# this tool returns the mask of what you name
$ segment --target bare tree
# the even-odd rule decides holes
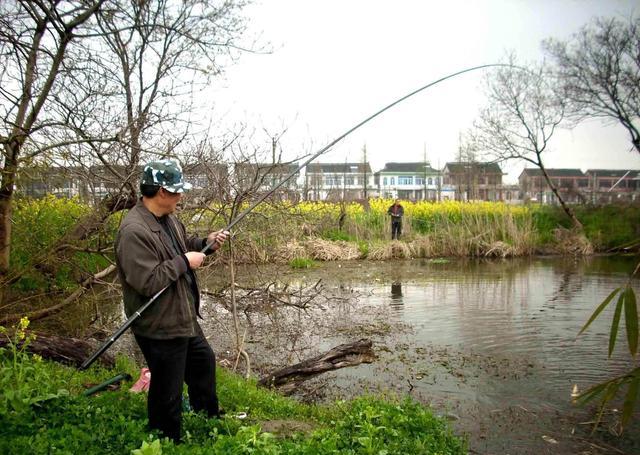
[[[570,207],[566,204],[556,186],[547,173],[543,160],[543,154],[547,151],[550,140],[564,117],[565,107],[563,100],[553,89],[553,83],[541,68],[526,69],[515,65],[515,59],[510,57],[511,66],[501,68],[486,77],[486,91],[489,103],[488,107],[483,110],[474,125],[475,129],[471,134],[471,139],[476,149],[483,151],[492,159],[499,162],[513,159],[526,161],[540,169],[549,187],[556,197],[575,228],[581,230],[582,225]]]
[[[632,18],[627,23],[614,18],[599,18],[584,27],[567,42],[551,39],[544,41],[543,46],[555,63],[554,71],[563,90],[563,97],[567,101],[568,111],[571,117],[577,120],[594,117],[620,123],[629,133],[634,148],[640,153],[640,130],[638,124],[640,117],[640,18]]]
[[[244,24],[238,12],[245,4],[241,1],[218,2],[213,0],[176,2],[165,0],[142,2],[134,0],[114,0],[97,15],[97,34],[100,39],[85,55],[86,66],[92,68],[94,77],[83,79],[80,85],[85,88],[85,102],[70,105],[66,113],[78,134],[85,136],[96,136],[87,130],[98,125],[117,137],[119,141],[100,148],[101,142],[91,142],[87,153],[78,152],[75,156],[91,156],[90,163],[100,163],[120,184],[119,191],[104,200],[96,212],[82,222],[72,235],[80,239],[102,224],[105,216],[135,203],[139,168],[144,162],[154,158],[184,155],[193,142],[187,139],[203,127],[195,121],[195,96],[211,83],[211,78],[222,71],[221,58],[230,56],[244,30]],[[92,94],[99,94],[98,107],[93,104]],[[101,136],[109,135],[102,131]]]
[[[66,246],[87,238],[104,226],[104,220],[112,213],[132,205],[135,201],[140,164],[153,157],[180,156],[193,141],[186,140],[204,126],[197,125],[195,94],[210,83],[212,77],[220,73],[226,56],[233,59],[245,25],[239,13],[244,4],[243,0],[224,1],[206,0],[141,2],[133,0],[109,0],[58,2],[49,5],[33,0],[0,4],[1,98],[5,131],[0,131],[4,164],[0,195],[0,279],[6,278],[9,266],[11,201],[17,174],[36,160],[63,166],[71,166],[87,180],[96,178],[91,166],[98,163],[103,169],[102,178],[111,179],[113,192],[73,229],[67,232],[56,248],[32,260],[34,264],[47,260],[50,264],[60,264],[60,260],[43,259],[50,253],[60,256],[69,254]]]
[[[0,278],[4,278],[9,270],[10,259],[12,202],[17,174],[23,161],[30,160],[44,151],[41,142],[48,131],[65,127],[64,123],[47,109],[52,100],[67,91],[68,73],[64,73],[63,63],[72,44],[85,27],[89,24],[105,0],[87,1],[47,2],[23,0],[15,2],[1,2],[0,7],[0,110],[3,120],[0,131],[0,142],[2,146],[2,173],[0,181]]]
[[[635,152],[640,152],[640,131],[638,121],[640,117],[640,18],[631,18],[627,23],[614,18],[597,18],[584,27],[567,42],[551,39],[547,40],[542,44],[555,63],[554,71],[563,89],[563,97],[568,101],[568,111],[571,118],[578,122],[587,118],[598,118],[622,125],[628,131]],[[640,383],[639,369],[636,362],[636,368],[611,379],[595,384],[580,394],[576,392],[575,401],[584,404],[596,399],[600,400],[599,411],[595,420],[593,431],[600,425],[605,408],[619,398],[625,388],[624,408],[620,416],[619,426],[620,434],[632,419],[638,402]],[[640,263],[630,275],[627,283],[613,291],[597,308],[578,334],[583,333],[610,303],[616,302],[617,308],[609,337],[609,357],[612,353],[617,335],[620,310],[624,306],[625,321],[630,357],[637,360],[638,335],[637,298],[632,283],[640,268]]]
[[[4,120],[0,136],[3,163],[0,201],[0,290],[34,268],[51,277],[62,264],[73,264],[80,288],[61,303],[43,311],[56,311],[73,301],[97,280],[89,280],[72,257],[80,250],[77,242],[87,239],[105,226],[108,215],[134,204],[140,164],[149,159],[162,156],[183,157],[194,142],[191,136],[207,126],[197,123],[195,94],[221,72],[223,64],[235,58],[244,25],[239,13],[245,1],[192,0],[181,2],[162,0],[143,2],[128,0],[106,0],[45,3],[33,0],[0,4],[0,107]],[[98,204],[95,211],[83,219],[51,248],[31,257],[29,265],[9,272],[11,236],[10,225],[13,190],[21,173],[32,169],[34,164],[45,168],[53,164],[58,169],[71,168],[75,178],[91,182],[99,175],[102,181],[109,180],[112,193]],[[90,271],[91,277],[99,277],[113,268],[100,272]],[[103,169],[96,173],[95,163]]]

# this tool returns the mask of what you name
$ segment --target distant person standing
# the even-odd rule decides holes
[[[400,236],[402,228],[402,219],[404,211],[399,199],[395,199],[394,204],[390,206],[387,213],[391,216],[391,226],[392,240],[397,240]]]

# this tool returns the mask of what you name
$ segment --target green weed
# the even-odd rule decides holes
[[[294,269],[303,269],[310,268],[316,265],[316,262],[312,259],[304,257],[298,257],[289,261],[289,266]]]
[[[35,405],[39,405],[46,401],[68,394],[67,390],[63,388],[54,389],[51,383],[50,370],[43,365],[41,357],[37,356],[32,356],[26,351],[29,344],[35,339],[34,335],[26,333],[30,321],[26,318],[22,318],[11,334],[5,327],[0,326],[0,335],[7,338],[7,347],[0,349],[0,414],[9,413],[29,413]]]
[[[128,384],[123,384],[122,390],[102,392],[87,398],[74,390],[68,395],[60,395],[41,403],[36,412],[30,412],[27,407],[0,413],[0,453],[8,455],[28,453],[32,454],[69,453],[157,455],[202,454],[385,454],[400,453],[423,454],[434,453],[465,454],[465,442],[453,435],[446,421],[433,415],[428,409],[412,401],[384,400],[374,397],[363,397],[350,402],[339,402],[325,406],[306,405],[284,397],[224,370],[218,370],[218,395],[229,416],[245,411],[248,416],[245,421],[234,418],[210,419],[204,415],[191,412],[183,414],[183,444],[177,445],[146,429],[146,395],[127,392]],[[281,419],[311,423],[309,432],[278,436],[262,431],[263,422]],[[52,375],[61,374],[60,369],[67,369],[66,377],[73,376],[76,384],[94,380],[98,376],[114,376],[114,371],[96,369],[81,372],[41,360],[40,365]],[[40,382],[31,385],[43,395],[49,386]],[[36,361],[30,357],[26,362]]]

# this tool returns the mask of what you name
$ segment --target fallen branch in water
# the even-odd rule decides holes
[[[291,366],[275,371],[260,379],[258,383],[263,386],[270,387],[275,387],[285,394],[290,394],[297,388],[300,383],[327,371],[358,365],[362,363],[372,363],[375,357],[372,347],[372,341],[367,339],[362,339],[355,342],[339,345],[324,353]]]
[[[245,312],[252,311],[270,305],[282,307],[292,307],[304,310],[308,309],[318,298],[323,296],[324,289],[319,279],[314,285],[302,287],[297,289],[291,288],[287,285],[282,286],[275,282],[271,282],[258,287],[253,288],[240,286],[234,282],[233,289],[238,310]],[[217,303],[221,305],[229,311],[232,311],[231,294],[232,287],[230,285],[215,292],[204,290],[200,292],[206,295],[211,296],[217,299]]]

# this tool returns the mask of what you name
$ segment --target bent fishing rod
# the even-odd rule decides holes
[[[473,71],[493,67],[516,67],[515,65],[495,63],[477,66],[458,71],[443,77],[421,87],[398,99],[360,122],[335,139],[301,163],[296,169],[292,171],[276,184],[272,189],[265,193],[252,203],[227,225],[223,230],[229,231],[272,194],[309,164],[358,129],[391,108],[409,98],[437,84],[452,78]],[[117,340],[149,306],[153,304],[173,283],[170,283],[155,294],[142,306],[126,320],[124,324],[110,337],[86,360],[80,365],[80,370],[85,370]],[[205,245],[201,252],[204,253],[216,242],[214,241]]]

